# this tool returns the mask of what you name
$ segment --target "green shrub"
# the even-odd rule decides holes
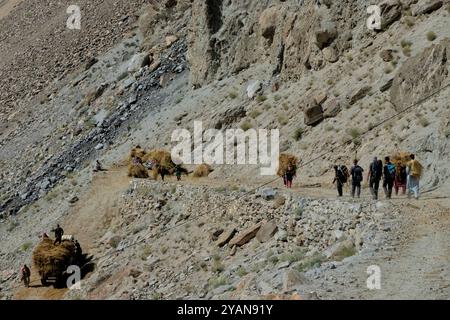
[[[261,115],[261,111],[257,109],[254,110],[249,113],[249,115],[250,117],[254,119],[255,119]]]
[[[257,101],[261,103],[267,100],[267,97],[264,95],[260,95],[257,97]]]
[[[426,127],[429,126],[430,123],[429,120],[422,116],[423,117],[420,117],[418,121],[419,123],[422,127]]]
[[[299,266],[298,267],[298,271],[303,272],[307,271],[313,268],[318,267],[320,266],[322,262],[324,262],[326,258],[321,254],[315,254],[303,260]]]
[[[289,121],[288,120],[286,116],[284,115],[280,115],[279,114],[278,119],[279,124],[283,126],[288,124]]]
[[[27,242],[23,244],[22,244],[21,248],[20,246],[21,251],[25,252],[27,251],[31,248],[32,244],[31,242]]]
[[[229,95],[230,99],[236,99],[238,96],[239,95],[235,92],[230,92]]]
[[[240,267],[237,271],[237,275],[240,277],[242,277],[248,274],[248,273],[244,267]]]
[[[241,129],[245,131],[247,131],[253,127],[253,126],[250,121],[246,120],[241,124]]]
[[[212,288],[214,289],[228,284],[228,279],[224,276],[223,275],[221,276],[213,277],[208,280],[208,285]]]
[[[297,141],[299,141],[302,137],[304,133],[304,129],[300,127],[296,129],[294,133],[294,139]]]
[[[430,41],[434,41],[437,37],[435,33],[431,31],[427,33],[427,39]]]

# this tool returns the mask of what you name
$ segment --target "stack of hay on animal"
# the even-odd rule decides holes
[[[296,172],[298,167],[299,159],[295,156],[288,154],[281,154],[279,158],[279,166],[277,171],[277,175],[283,178],[289,166],[291,166],[294,171]]]
[[[147,178],[149,177],[147,169],[143,165],[146,154],[145,150],[144,150],[139,146],[137,146],[131,150],[128,161],[129,161],[128,168],[128,175],[129,177],[140,178]]]
[[[33,251],[33,262],[40,275],[42,285],[46,286],[49,280],[54,280],[56,285],[63,281],[68,267],[72,265],[76,262],[76,247],[73,241],[63,240],[61,244],[55,245],[53,240],[49,238],[44,238]]]
[[[207,164],[200,164],[194,171],[194,176],[198,178],[204,177],[208,177],[210,173],[212,173],[214,170]]]
[[[158,175],[164,176],[173,174],[176,166],[172,160],[171,153],[165,150],[153,150],[145,154],[143,158],[143,163],[152,162],[152,175],[155,180],[157,180]]]
[[[411,160],[410,155],[412,154],[407,152],[402,151],[397,153],[392,157],[392,163],[396,165],[397,167],[402,166],[406,167]]]

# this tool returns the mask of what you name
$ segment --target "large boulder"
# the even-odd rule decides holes
[[[444,85],[448,83],[449,71],[450,39],[445,37],[441,42],[426,49],[420,54],[407,60],[401,67],[395,76],[390,93],[391,100],[396,107],[397,111],[403,110],[439,89]]]
[[[369,86],[362,86],[355,91],[349,92],[351,93],[347,94],[347,98],[350,105],[354,105],[357,102],[362,99],[371,91],[371,87]]]
[[[268,241],[274,236],[278,229],[277,224],[273,221],[269,221],[262,226],[256,235],[256,237],[259,242],[264,243]]]
[[[152,62],[150,57],[149,54],[145,53],[138,53],[132,57],[128,66],[128,72],[130,73],[134,73],[138,71],[143,67],[148,65]]]
[[[381,28],[382,30],[386,30],[390,25],[401,18],[402,12],[402,5],[400,1],[398,0],[389,0],[380,4],[381,14],[382,19],[381,22]]]
[[[316,103],[315,101],[311,101],[308,106],[304,113],[304,121],[306,125],[311,126],[317,125],[319,123],[324,119],[324,114],[322,106],[317,104]]]
[[[223,247],[225,245],[232,239],[236,232],[236,228],[232,227],[222,233],[221,234],[218,239],[216,243],[219,247]]]
[[[439,9],[443,6],[443,1],[441,0],[422,0],[415,4],[412,8],[412,14],[415,16],[423,15],[424,14],[428,14]]]
[[[254,238],[263,224],[265,222],[261,222],[249,228],[242,231],[229,242],[230,247],[237,245],[235,246],[242,246],[244,245]]]
[[[324,117],[327,118],[331,118],[335,117],[341,112],[342,108],[340,100],[337,98],[335,98],[328,101],[324,104]]]
[[[250,83],[247,88],[247,96],[251,99],[253,99],[256,95],[262,88],[262,85],[260,81],[254,81]]]

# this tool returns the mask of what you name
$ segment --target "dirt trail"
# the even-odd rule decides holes
[[[382,272],[382,290],[373,291],[367,298],[374,299],[450,299],[450,271],[448,267],[450,263],[450,235],[448,231],[450,227],[450,211],[434,205],[422,206],[418,216],[412,220],[409,240],[398,248],[395,252],[381,261],[380,265]]]
[[[8,15],[19,3],[23,1],[24,0],[0,0],[0,20]]]
[[[401,245],[392,256],[379,256],[377,262],[383,270],[383,281],[387,287],[380,291],[367,293],[367,289],[352,293],[353,296],[362,297],[369,299],[405,298],[428,297],[430,287],[440,287],[445,294],[450,298],[449,272],[447,267],[450,259],[450,250],[448,246],[450,235],[447,231],[450,226],[450,218],[447,211],[444,215],[445,208],[437,204],[429,205],[430,201],[425,201],[417,204],[421,206],[421,212],[411,224],[409,240]],[[95,242],[101,238],[110,227],[110,219],[117,214],[118,207],[116,203],[121,195],[128,187],[131,180],[126,174],[126,167],[114,167],[109,171],[96,174],[89,189],[70,211],[64,222],[65,233],[75,235],[82,245],[85,252],[89,253],[89,249],[95,248]],[[39,278],[32,277],[32,287],[27,289],[22,288],[15,295],[15,299],[62,299],[67,289],[41,288]],[[169,185],[174,184],[205,186],[212,188],[229,187],[237,183],[229,181],[210,178],[200,179],[183,177],[182,182],[177,182],[174,177],[169,177],[164,183]],[[337,193],[333,190],[320,188],[303,188],[297,185],[290,192],[296,195],[319,198],[335,198]],[[275,181],[268,186],[283,188],[281,181]],[[408,202],[404,202],[405,206],[404,214],[408,214]],[[431,282],[440,284],[429,286]],[[400,197],[394,200],[403,202]],[[367,196],[360,201],[366,201]]]

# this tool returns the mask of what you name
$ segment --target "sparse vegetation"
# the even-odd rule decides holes
[[[405,39],[401,40],[400,44],[402,48],[403,54],[406,56],[410,56],[411,54],[411,50],[412,42],[409,41]]]
[[[21,251],[25,252],[29,250],[31,248],[32,244],[31,242],[27,242],[23,244],[22,245],[20,248]]]
[[[405,17],[403,21],[404,21],[405,24],[409,27],[413,27],[415,25],[415,21],[413,17],[409,16],[408,16],[406,17]]]
[[[228,284],[228,280],[225,276],[221,275],[222,276],[213,277],[208,280],[208,285],[213,289],[217,288],[221,286],[227,285]]]
[[[7,230],[8,232],[12,232],[19,224],[18,222],[13,221],[8,225]]]
[[[427,39],[430,41],[434,41],[437,37],[437,35],[432,31],[431,31],[427,33]]]
[[[321,254],[315,254],[303,260],[302,262],[298,267],[298,271],[303,272],[304,272],[313,268],[320,266],[322,262],[324,262],[326,258]]]
[[[258,109],[254,109],[256,110],[252,110],[249,114],[250,117],[254,119],[255,119],[259,116],[260,116],[262,112]]]
[[[243,131],[247,131],[252,128],[253,128],[253,126],[250,121],[246,120],[240,125],[242,126],[240,126]]]
[[[278,116],[278,120],[279,124],[283,126],[288,124],[289,121],[288,121],[287,117],[283,114]]]
[[[426,127],[429,126],[430,123],[428,119],[423,116],[421,116],[418,121],[418,122],[422,127]]]
[[[237,275],[240,277],[242,277],[248,274],[248,273],[245,268],[241,266],[237,271]]]
[[[298,141],[303,138],[302,137],[304,133],[304,128],[300,127],[296,129],[294,133],[294,138],[297,142]]]
[[[392,73],[393,69],[391,66],[387,66],[384,68],[384,72],[387,74],[388,74]]]
[[[236,99],[238,96],[239,95],[235,92],[233,91],[229,93],[229,98],[232,99]]]
[[[357,252],[357,250],[352,246],[350,247],[346,246],[342,248],[337,252],[336,252],[334,256],[334,260],[339,261],[341,261],[348,257],[354,256]]]
[[[261,103],[266,101],[267,99],[268,98],[264,95],[261,95],[257,96],[257,101]]]
[[[289,263],[293,263],[301,260],[305,257],[306,251],[306,250],[302,248],[299,248],[294,251],[290,253],[283,253],[279,258],[280,262],[288,261]]]

